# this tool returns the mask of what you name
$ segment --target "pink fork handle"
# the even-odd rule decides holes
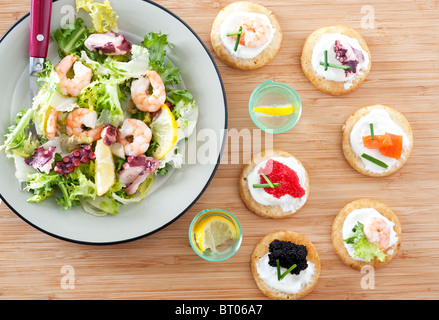
[[[30,50],[30,56],[38,58],[46,58],[47,54],[50,35],[50,25],[52,6],[52,0],[31,0],[30,21],[30,36],[29,40]]]

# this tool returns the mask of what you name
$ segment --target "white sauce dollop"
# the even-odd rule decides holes
[[[370,130],[370,123],[373,123],[374,131],[374,135],[383,135],[387,132],[393,134],[403,136],[403,150],[405,151],[410,148],[410,140],[403,130],[393,121],[387,111],[383,109],[373,109],[356,123],[353,128],[350,135],[350,140],[352,148],[355,154],[361,158],[367,171],[374,173],[383,173],[392,169],[397,165],[398,161],[397,159],[386,157],[380,153],[379,149],[369,149],[364,146],[363,140],[363,136],[367,136],[371,135]],[[388,168],[387,169],[377,165],[374,163],[361,157],[362,153],[365,153],[387,164]]]
[[[369,56],[367,52],[363,50],[357,39],[349,37],[340,33],[334,33],[332,34],[324,34],[315,45],[312,56],[312,65],[314,70],[320,77],[337,82],[345,82],[344,87],[347,91],[352,85],[352,83],[357,77],[361,77],[364,73],[360,70],[367,70],[369,62]],[[326,49],[328,53],[327,57],[328,63],[342,65],[336,58],[334,49],[336,40],[339,40],[362,52],[364,59],[364,61],[358,64],[356,73],[348,73],[348,76],[345,75],[345,71],[343,69],[331,68],[330,67],[325,71],[323,66],[319,63],[324,61],[324,52]]]
[[[274,34],[276,30],[271,23],[269,19],[266,15],[258,13],[248,12],[233,12],[225,18],[220,27],[220,31],[221,39],[224,45],[228,50],[231,55],[236,58],[243,59],[251,59],[255,57],[261,53],[271,42],[273,38]],[[234,51],[236,40],[232,39],[234,38],[226,35],[229,33],[233,33],[236,32],[236,28],[239,27],[243,19],[260,19],[262,23],[269,26],[271,32],[270,33],[269,39],[263,46],[255,48],[239,45],[237,51]]]
[[[342,236],[344,240],[354,235],[352,230],[358,222],[362,223],[363,225],[367,225],[370,219],[374,218],[374,217],[383,219],[387,223],[390,228],[390,240],[388,246],[383,251],[390,247],[398,243],[398,238],[396,233],[393,228],[395,224],[391,221],[382,215],[376,210],[373,208],[362,208],[360,209],[355,209],[347,216],[342,228]],[[355,252],[352,244],[347,244],[345,241],[344,244],[350,256],[354,258]],[[355,257],[354,260],[361,261],[365,261],[364,259]],[[386,254],[393,254],[392,250],[388,250]]]
[[[266,284],[274,289],[287,293],[291,294],[295,294],[299,292],[304,288],[310,283],[315,272],[315,266],[312,262],[308,261],[308,267],[297,275],[289,273],[281,280],[279,281],[277,277],[277,268],[273,267],[268,264],[269,260],[268,253],[267,253],[256,263],[258,275],[260,279],[264,281]],[[282,274],[288,269],[280,267],[280,268]]]
[[[271,206],[280,206],[284,212],[293,212],[293,213],[303,206],[307,199],[308,195],[308,191],[306,188],[306,172],[303,166],[293,157],[272,157],[271,159],[284,164],[297,173],[300,184],[305,191],[305,195],[300,198],[295,198],[288,194],[281,197],[279,199],[268,193],[262,188],[253,188],[253,184],[260,184],[260,174],[258,173],[259,169],[265,167],[268,159],[258,164],[251,173],[247,176],[248,187],[253,198],[257,202],[262,205]]]

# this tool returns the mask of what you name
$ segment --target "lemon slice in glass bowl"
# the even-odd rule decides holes
[[[268,107],[256,107],[252,110],[257,113],[262,113],[270,115],[289,115],[293,113],[294,112],[294,108],[291,104],[291,106]]]
[[[159,160],[163,158],[169,151],[171,151],[177,141],[178,135],[178,126],[175,118],[168,106],[165,103],[161,108],[160,114],[154,118],[150,126],[151,128],[154,140],[157,142],[158,146],[153,155],[154,158]]]
[[[198,247],[203,251],[209,250],[216,253],[218,247],[225,243],[226,241],[235,239],[237,234],[235,227],[232,222],[225,218],[221,216],[212,216],[205,219],[196,227],[195,232],[195,237]]]
[[[111,148],[104,143],[103,139],[97,140],[95,151],[96,158],[95,163],[95,181],[97,189],[97,195],[100,196],[106,193],[114,184],[116,180],[115,177],[115,166],[112,153]]]

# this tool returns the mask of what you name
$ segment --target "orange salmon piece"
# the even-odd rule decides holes
[[[372,140],[371,136],[363,136],[363,143],[366,148],[371,149],[379,149],[383,147],[388,147],[392,146],[392,140],[388,133],[387,133],[383,135],[374,135],[374,140]]]
[[[383,146],[379,148],[380,153],[385,156],[396,159],[400,159],[402,152],[403,136],[386,133],[391,139],[392,143],[392,145],[388,146]]]

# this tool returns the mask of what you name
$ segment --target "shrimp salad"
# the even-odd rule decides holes
[[[350,256],[357,260],[369,262],[373,260],[384,261],[387,255],[394,251],[392,247],[397,244],[398,240],[397,234],[393,228],[395,223],[391,221],[382,215],[376,210],[372,208],[360,208],[352,211],[345,220],[343,227],[343,235],[346,248]]]
[[[150,31],[138,45],[129,41],[117,30],[117,18],[108,1],[94,8],[92,1],[77,1],[77,10],[83,10],[91,15],[93,27],[88,26],[85,19],[77,17],[73,24],[60,28],[53,33],[52,38],[59,48],[59,58],[55,63],[47,60],[38,80],[40,90],[33,100],[32,107],[19,111],[5,136],[1,148],[14,162],[18,181],[30,195],[28,202],[39,203],[51,198],[65,210],[81,205],[86,212],[99,216],[118,213],[121,206],[142,201],[147,195],[156,178],[182,166],[184,144],[195,128],[198,116],[198,109],[192,94],[181,86],[180,70],[172,65],[167,57],[167,49],[172,48],[167,35]]]

